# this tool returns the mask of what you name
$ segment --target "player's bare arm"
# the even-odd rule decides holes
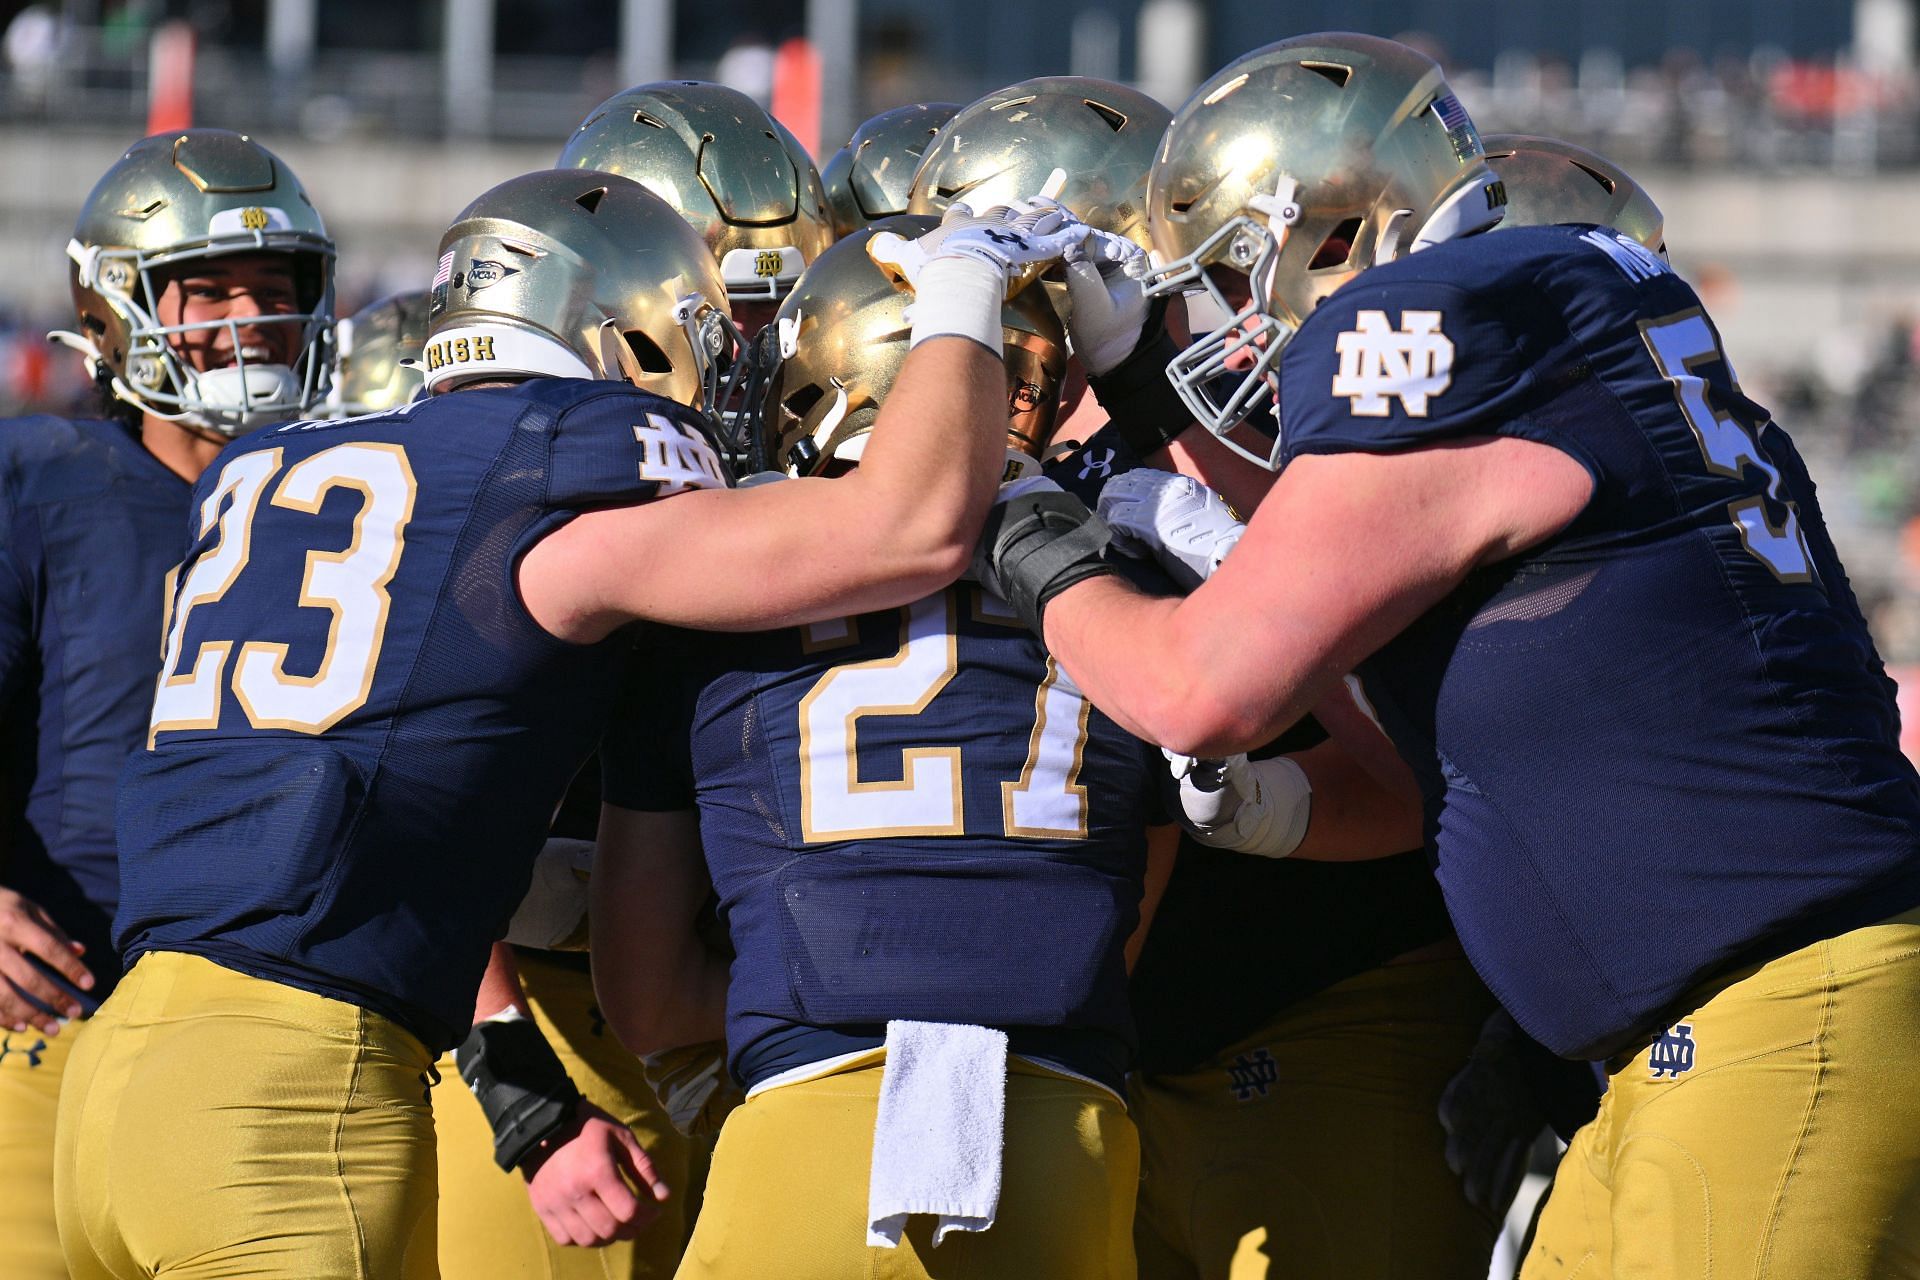
[[[710,890],[695,810],[647,812],[606,804],[602,809],[591,887],[595,989],[601,1009],[623,1046],[640,1054],[723,1039],[728,971],[726,958],[709,947],[695,926]]]
[[[1529,441],[1501,438],[1382,454],[1302,457],[1289,467],[1257,512],[1241,545],[1211,579],[1184,600],[1150,599],[1109,576],[1070,585],[1045,609],[1047,645],[1090,698],[1135,733],[1189,755],[1222,756],[1260,746],[1307,712],[1365,657],[1443,597],[1475,566],[1511,556],[1564,528],[1590,499],[1591,481],[1585,469],[1564,453]],[[1364,545],[1341,532],[1356,528],[1373,531]]]
[[[799,624],[908,603],[948,584],[964,569],[1001,472],[1006,403],[1005,377],[995,353],[969,339],[943,336],[914,347],[881,414],[860,468],[831,482],[812,478],[742,489],[690,491],[663,502],[586,514],[544,538],[522,559],[519,580],[525,606],[543,627],[566,640],[589,643],[634,617],[706,629],[751,630]],[[816,529],[833,529],[831,539],[808,537]],[[804,539],[808,554],[794,554]]]

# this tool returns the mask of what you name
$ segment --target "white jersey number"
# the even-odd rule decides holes
[[[901,646],[892,656],[836,666],[821,676],[799,704],[801,820],[803,839],[809,843],[884,836],[958,835],[964,832],[961,747],[929,745],[903,749],[898,781],[861,781],[855,740],[860,717],[920,715],[958,672],[958,641],[951,612],[956,597],[951,592],[918,601],[903,611]],[[1088,731],[1089,706],[1050,659],[1035,696],[1035,717],[1026,759],[1019,778],[1001,781],[1003,829],[1007,837],[1082,838],[1087,832],[1087,790],[1077,782]],[[1018,621],[982,612],[985,621]]]
[[[395,444],[347,443],[316,453],[289,468],[270,499],[273,506],[316,515],[332,489],[354,489],[363,496],[348,546],[338,550],[309,550],[297,604],[332,612],[326,647],[316,670],[308,676],[287,673],[288,643],[260,638],[241,642],[231,681],[234,693],[251,726],[319,734],[366,703],[389,616],[388,586],[398,568],[418,486],[403,448]],[[161,731],[217,727],[232,640],[202,643],[182,675],[184,636],[194,607],[220,599],[238,578],[250,559],[253,521],[268,480],[281,468],[282,449],[246,454],[226,466],[199,512],[201,534],[216,522],[215,548],[195,562],[174,603],[150,724],[149,747]]]
[[[1643,326],[1643,336],[1662,375],[1674,385],[1676,399],[1695,435],[1708,469],[1715,474],[1738,479],[1749,465],[1767,476],[1767,495],[1786,512],[1777,525],[1768,514],[1765,498],[1751,497],[1728,503],[1728,512],[1748,551],[1783,582],[1808,582],[1814,578],[1811,562],[1794,505],[1780,497],[1781,476],[1757,441],[1757,429],[1730,416],[1712,403],[1709,383],[1692,370],[1717,361],[1726,369],[1728,381],[1738,390],[1731,365],[1720,348],[1718,337],[1702,312],[1695,310]]]

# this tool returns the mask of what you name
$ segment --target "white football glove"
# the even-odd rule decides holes
[[[582,950],[586,949],[589,879],[595,845],[593,841],[562,837],[549,837],[537,856],[528,892],[510,920],[504,940],[514,945],[546,950]]]
[[[1109,524],[1116,544],[1123,550],[1157,561],[1182,591],[1190,591],[1209,578],[1244,533],[1246,526],[1217,493],[1188,476],[1139,467],[1108,480],[1098,498],[1098,513]]]
[[[892,277],[920,294],[923,274],[931,263],[958,256],[987,263],[999,272],[1009,296],[1047,264],[1060,258],[1069,247],[1086,240],[1091,230],[1061,206],[1038,209],[998,207],[976,216],[968,205],[956,202],[947,209],[939,226],[912,240],[885,230],[868,239],[867,254]]]
[[[1301,766],[1283,756],[1251,762],[1244,753],[1221,759],[1199,759],[1163,750],[1176,785],[1178,802],[1175,818],[1199,842],[1215,848],[1269,858],[1285,858],[1295,851],[1305,836],[1311,814],[1311,787]]]
[[[1090,374],[1104,374],[1119,365],[1139,344],[1149,308],[1144,279],[1152,270],[1145,250],[1125,237],[1102,231],[1091,231],[1085,241],[1068,249],[1063,256],[1069,302],[1067,325],[1070,349]]]
[[[639,1056],[645,1076],[675,1128],[685,1136],[696,1137],[717,1133],[729,1112],[743,1100],[740,1090],[727,1073],[725,1045],[720,1042],[708,1042]]]

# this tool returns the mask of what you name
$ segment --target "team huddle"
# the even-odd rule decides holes
[[[1124,85],[1060,76],[876,115],[819,171],[796,138],[745,95],[700,81],[639,85],[596,107],[546,169],[479,194],[407,291],[334,322],[334,242],[285,163],[240,133],[196,129],[137,142],[88,195],[69,247],[77,350],[97,385],[101,416],[0,424],[0,671],[8,811],[0,848],[0,1273],[10,1277],[838,1277],[1479,1278],[1541,1134],[1569,1142],[1522,1250],[1521,1277],[1920,1277],[1920,779],[1899,751],[1895,700],[1791,439],[1740,387],[1710,316],[1669,263],[1657,204],[1613,163],[1551,138],[1481,137],[1434,62],[1392,40],[1327,32],[1269,44],[1224,67],[1175,112]]]

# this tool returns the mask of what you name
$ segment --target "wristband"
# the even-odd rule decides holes
[[[988,571],[981,580],[997,582],[1005,599],[1036,636],[1042,636],[1044,607],[1060,592],[1089,578],[1118,572],[1101,555],[1111,540],[1108,525],[1071,495],[1050,487],[1022,494],[999,502],[990,513],[981,545]]]
[[[494,1160],[504,1170],[513,1171],[572,1121],[581,1095],[537,1024],[514,1009],[476,1024],[454,1055],[459,1073],[476,1097],[494,1135]]]
[[[932,337],[955,336],[970,338],[986,347],[997,359],[1003,355],[1002,309],[1006,287],[1005,273],[987,261],[975,257],[957,256],[935,259],[920,270],[908,314],[912,324],[910,348]]]
[[[1179,349],[1157,315],[1149,315],[1147,335],[1133,352],[1107,373],[1087,376],[1089,387],[1123,441],[1143,460],[1172,441],[1194,423],[1194,417],[1167,375],[1167,365],[1179,355]]]

